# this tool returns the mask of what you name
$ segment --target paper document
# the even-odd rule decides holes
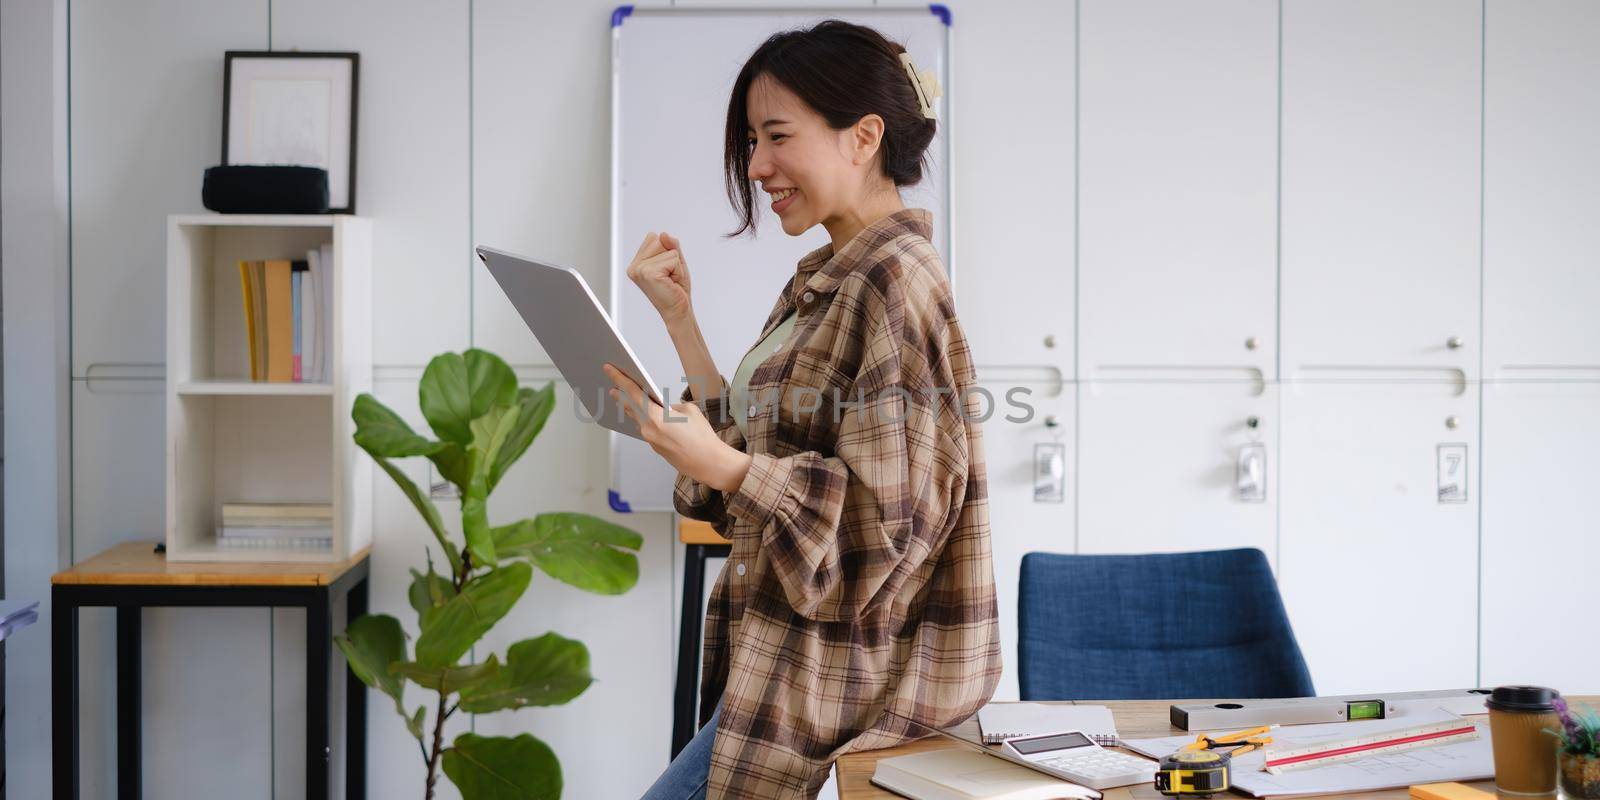
[[[1275,775],[1263,771],[1264,753],[1260,750],[1244,754],[1232,762],[1231,778],[1233,787],[1259,797],[1361,792],[1426,783],[1481,780],[1493,777],[1492,749],[1487,721],[1480,718],[1474,723],[1481,734],[1478,739],[1343,762]],[[1418,711],[1392,719],[1290,726],[1274,729],[1271,734],[1276,747],[1298,747],[1333,739],[1344,739],[1427,724],[1462,719],[1444,710]],[[1123,740],[1124,747],[1154,758],[1161,758],[1195,741],[1195,733],[1150,739]]]

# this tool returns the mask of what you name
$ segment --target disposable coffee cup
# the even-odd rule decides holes
[[[1530,686],[1504,686],[1495,688],[1487,702],[1492,741],[1496,788],[1502,794],[1520,796],[1549,796],[1555,794],[1557,783],[1557,738],[1544,731],[1559,729],[1560,723],[1552,702],[1557,693],[1549,688]]]

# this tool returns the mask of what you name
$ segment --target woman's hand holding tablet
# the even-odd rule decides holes
[[[609,393],[638,428],[642,439],[681,473],[720,491],[731,492],[738,488],[747,473],[752,457],[730,446],[720,438],[696,404],[687,402],[672,404],[670,411],[646,396],[638,384],[608,362],[604,367],[605,373],[616,385]]]

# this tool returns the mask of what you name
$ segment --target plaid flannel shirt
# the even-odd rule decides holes
[[[931,244],[931,215],[924,209],[903,209],[866,227],[835,255],[831,243],[807,255],[781,293],[757,342],[793,311],[799,317],[789,340],[755,369],[748,391],[754,405],[745,438],[726,410],[729,386],[723,377],[721,395],[695,401],[724,441],[754,458],[738,490],[726,494],[680,474],[675,484],[675,508],[689,518],[708,521],[733,544],[708,604],[700,722],[723,703],[711,761],[709,799],[814,797],[838,755],[891,746],[966,720],[992,696],[1001,668],[985,464],[978,417],[983,411],[967,341],[956,315],[942,260]]]

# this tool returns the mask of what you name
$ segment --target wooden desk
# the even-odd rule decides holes
[[[347,562],[332,564],[168,563],[151,541],[120,545],[52,576],[53,756],[54,797],[76,800],[80,792],[78,736],[79,608],[86,606],[116,607],[117,739],[118,798],[138,798],[141,790],[141,615],[145,606],[305,607],[307,613],[306,666],[307,685],[305,797],[318,800],[329,797],[330,745],[329,699],[332,658],[332,603],[339,594],[347,595],[347,622],[366,613],[369,562],[366,549]],[[345,796],[355,799],[365,797],[366,686],[347,670],[346,717],[347,762]]]
[[[839,800],[897,800],[900,796],[874,786],[869,782],[879,759],[919,752],[948,749],[962,746],[943,737],[935,736],[898,747],[846,755],[837,761]],[[1087,704],[1106,705],[1113,711],[1119,735],[1125,738],[1146,738],[1185,734],[1181,730],[1171,727],[1169,720],[1169,706],[1176,702],[1207,702],[1203,700],[1147,700],[1143,701],[1083,701]],[[1166,800],[1150,783],[1138,786],[1106,790],[1104,800]],[[1405,800],[1408,796],[1407,789],[1400,789],[1342,795],[1338,797],[1390,800]],[[1492,780],[1469,784],[1494,793]],[[1570,699],[1591,704],[1600,703],[1600,698],[1578,697]],[[1216,796],[1247,796],[1240,792],[1234,791]],[[966,725],[976,725],[971,720]]]

